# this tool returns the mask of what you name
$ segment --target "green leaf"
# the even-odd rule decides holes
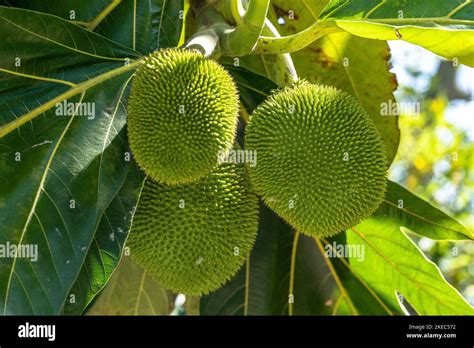
[[[329,0],[300,0],[291,4],[285,0],[271,0],[271,7],[269,11],[269,18],[276,26],[279,32],[284,33],[294,32],[296,30],[300,31],[312,25],[315,18],[317,19],[322,11],[328,4]],[[283,20],[283,22],[278,23],[278,19]]]
[[[5,43],[0,48],[0,79],[3,83],[0,88],[0,137],[23,125],[67,98],[72,98],[109,79],[134,69],[138,61],[130,63],[130,57],[137,56],[135,52],[57,17],[32,11],[0,7],[0,40]],[[54,26],[55,30],[47,29]]]
[[[0,180],[9,184],[0,186],[1,225],[0,243],[38,247],[38,261],[33,261],[27,258],[3,258],[0,262],[0,311],[5,314],[59,314],[64,301],[80,270],[103,213],[121,187],[128,170],[123,153],[111,162],[108,151],[119,152],[121,146],[120,141],[114,141],[126,123],[124,112],[117,112],[120,95],[131,76],[133,65],[124,66],[126,56],[134,56],[135,52],[57,17],[30,11],[0,7],[0,54],[1,83],[0,88],[0,124],[8,127],[27,115],[35,115],[29,121],[0,139]],[[95,112],[90,118],[76,115],[58,116],[54,112],[60,108],[51,109],[62,93],[68,95],[71,103],[82,101],[94,106]]]
[[[67,293],[81,267],[102,213],[120,188],[127,169],[124,160],[113,163],[104,163],[102,154],[108,142],[113,140],[125,122],[124,117],[116,123],[107,111],[113,110],[117,99],[117,92],[130,76],[121,76],[89,90],[82,98],[82,102],[95,102],[96,112],[95,121],[80,116],[72,117],[56,116],[51,112],[5,137],[0,144],[0,171],[2,178],[9,185],[0,187],[0,203],[2,210],[0,221],[2,227],[1,244],[7,243],[38,246],[39,258],[35,263],[26,258],[2,259],[0,271],[0,308],[4,314],[57,314],[61,308]]]
[[[2,67],[12,68],[17,67],[15,58],[20,58],[22,62],[20,66],[32,73],[35,72],[39,74],[44,70],[35,71],[33,66],[26,64],[25,60],[40,57],[47,61],[51,59],[64,60],[64,55],[74,53],[89,57],[106,61],[119,61],[124,62],[126,57],[139,57],[137,53],[108,39],[84,29],[58,17],[33,11],[0,6],[0,18],[2,45]],[[20,49],[19,45],[24,45]],[[85,57],[76,57],[80,59]]]
[[[91,21],[112,3],[117,2],[116,0],[70,0],[66,1],[60,0],[49,0],[45,1],[29,0],[0,0],[0,5],[5,6],[11,6],[17,8],[27,9],[50,14],[60,17],[66,20],[71,20],[72,18],[76,21],[83,22],[87,22]]]
[[[177,46],[180,37],[183,21],[180,11],[184,10],[184,0],[143,0],[139,1],[103,0],[96,1],[74,0],[65,1],[61,0],[38,1],[28,0],[14,1],[13,7],[27,9],[55,15],[90,30],[94,30],[100,35],[132,49],[142,54],[147,54],[159,48]],[[10,1],[0,1],[0,5],[10,5]]]
[[[382,204],[376,213],[377,217],[384,219],[385,223],[395,228],[400,226],[409,230],[421,236],[436,240],[459,240],[474,239],[474,234],[453,218],[396,183],[389,181],[386,196]]]
[[[387,43],[379,41],[360,38],[346,33],[337,33],[326,36],[307,47],[292,54],[293,61],[300,77],[314,83],[330,85],[340,89],[356,97],[375,123],[384,141],[387,153],[388,163],[392,162],[397,152],[400,136],[397,117],[391,117],[381,116],[381,105],[394,101],[393,93],[397,86],[395,75],[389,72],[390,67],[389,63],[390,53]],[[283,16],[286,24],[278,27],[282,35],[293,35],[309,27],[316,21],[319,12],[327,2],[327,0],[306,0],[295,4],[282,1],[274,1],[276,17]]]
[[[134,263],[130,257],[123,257],[119,265],[104,290],[100,295],[87,314],[90,315],[167,315],[173,310],[173,296],[159,285],[156,281],[149,277],[146,272]]]
[[[147,54],[159,48],[174,47],[178,44],[180,37],[183,24],[183,19],[180,12],[184,9],[184,0],[142,0],[140,1],[122,1],[113,12],[108,15],[107,19],[101,22],[96,31],[100,34],[137,51],[143,54]]]
[[[201,297],[201,315],[288,315],[290,306],[292,314],[299,315],[330,314],[337,295],[334,291],[334,283],[328,271],[324,260],[313,239],[294,233],[290,227],[262,204],[260,218],[260,229],[255,246],[245,267],[228,283],[224,287],[209,295]]]
[[[131,226],[134,211],[139,198],[139,194],[144,180],[144,175],[138,168],[135,162],[128,164],[128,174],[122,187],[105,211],[95,234],[84,263],[78,277],[70,291],[63,310],[63,314],[81,314],[94,298],[104,287],[117,266],[122,256],[123,246]],[[120,151],[114,151],[114,155],[118,156],[128,150],[127,146],[126,128],[123,128],[120,135],[114,140],[122,142]],[[110,163],[113,163],[113,158],[109,158]]]
[[[126,118],[123,93],[136,63],[128,65],[130,58],[140,56],[135,51],[82,28],[76,24],[86,27],[101,17],[104,11],[93,17],[95,6],[88,6],[88,15],[74,19],[88,23],[73,23],[51,15],[28,10],[0,7],[0,40],[5,43],[0,49],[0,79],[3,83],[0,87],[1,110],[0,129],[3,135],[18,127],[18,133],[11,133],[2,140],[1,155],[8,160],[6,169],[0,168],[0,177],[8,177],[12,170],[18,170],[18,165],[12,166],[14,154],[22,155],[23,175],[19,175],[7,192],[0,192],[0,202],[13,208],[17,201],[25,207],[24,211],[18,209],[7,227],[5,239],[25,243],[30,235],[39,235],[39,227],[45,230],[45,241],[39,246],[40,251],[50,245],[49,255],[38,260],[38,266],[15,261],[5,264],[4,271],[0,275],[2,311],[18,314],[57,314],[68,291],[76,303],[67,302],[63,310],[67,314],[80,313],[106,283],[121,256],[121,249],[131,222],[118,220],[126,216],[124,209],[132,210],[139,184],[136,168],[118,195],[130,165],[124,159],[125,153],[129,151],[124,127]],[[149,5],[128,1],[107,15],[107,19],[98,30],[114,39],[133,37],[145,53],[159,47],[177,45],[181,31],[178,18],[182,1],[150,1]],[[95,103],[99,117],[87,123],[56,116],[50,108],[67,97],[69,101]],[[76,216],[66,217],[65,197],[76,198],[74,190],[82,190],[83,203],[90,211],[89,215],[80,214],[88,223],[79,223]],[[77,12],[76,3],[70,3],[66,6],[43,5],[22,0],[18,5],[63,16],[71,9]],[[45,299],[33,301],[28,289],[19,289],[17,283],[35,275],[42,291],[34,295]],[[44,204],[46,188],[59,214],[43,217],[39,212]],[[72,262],[59,252],[57,256],[55,248],[66,250],[80,241],[80,254]],[[68,265],[68,271],[60,269],[55,280],[41,274],[63,262]],[[44,152],[33,154],[25,159],[21,150],[41,146]],[[110,241],[110,223],[123,231]],[[53,233],[60,230],[63,225],[70,235],[70,241]],[[23,181],[30,172],[35,173],[28,186],[23,185]],[[47,226],[35,226],[34,219],[38,214],[37,221],[48,220]],[[124,8],[130,21],[123,21]],[[118,14],[122,21],[114,20]],[[43,279],[49,284],[40,284]],[[0,216],[1,221],[8,216]]]
[[[415,311],[421,315],[474,315],[474,310],[455,288],[446,281],[437,266],[426,257],[406,234],[390,224],[386,224],[383,217],[373,216],[347,232],[346,236],[348,245],[362,247],[364,251],[364,257],[362,261],[358,261],[356,257],[349,257],[351,269],[376,291],[379,296],[393,307],[398,306],[397,293],[401,294]]]
[[[340,28],[352,34],[371,39],[386,40],[403,40],[423,47],[443,57],[450,59],[458,59],[462,63],[474,67],[474,3],[470,0],[461,1],[457,0],[408,1],[388,0],[372,0],[368,1],[346,0],[332,0],[320,16],[321,25],[332,21]]]

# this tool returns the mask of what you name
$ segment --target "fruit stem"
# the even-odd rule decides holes
[[[228,46],[228,50],[236,56],[241,56],[250,54],[255,45],[258,41],[264,27],[267,14],[270,2],[270,0],[249,0],[248,7],[242,16],[241,14],[241,20],[237,20],[237,24],[235,28],[227,33],[226,38],[227,39],[226,46]],[[230,8],[235,17],[235,5]],[[237,10],[240,14],[240,9],[238,6]]]
[[[245,8],[244,10],[241,0],[226,0],[222,1],[217,1],[216,6],[219,11],[228,22],[234,25],[242,22],[242,16],[245,12]]]
[[[223,1],[213,0],[195,0],[190,2],[191,8],[194,11],[198,29],[194,35],[186,42],[185,47],[201,52],[206,57],[217,59],[222,55],[234,57],[252,54],[262,32],[267,37],[280,38],[278,31],[266,17],[269,8],[270,0],[250,0],[246,11],[242,4],[242,0],[227,0]],[[267,61],[266,65],[269,71],[269,77],[281,87],[288,85],[299,79],[290,54],[275,55],[271,53],[262,58]]]
[[[261,54],[279,54],[295,52],[308,46],[317,40],[332,33],[344,31],[336,25],[334,21],[328,21],[326,22],[318,22],[304,30],[295,34],[281,37],[261,36],[258,41],[252,53]]]
[[[291,84],[294,80],[295,81],[299,80],[297,72],[290,54],[286,53],[287,54],[271,55],[267,56],[273,58],[273,64],[268,64],[268,66],[271,70],[270,71],[271,76],[268,76],[272,79],[281,87]],[[277,38],[281,36],[278,31],[268,18],[265,22],[265,27],[263,31],[264,35],[271,35]]]
[[[215,58],[221,55],[236,57],[252,54],[252,50],[256,45],[265,26],[266,17],[270,4],[270,0],[249,0],[247,9],[245,10],[240,0],[211,1],[195,0],[191,4],[198,22],[198,31],[191,39],[193,48],[198,50],[208,57],[212,55]],[[206,43],[213,42],[210,46]],[[186,47],[191,45],[189,41]]]
[[[205,29],[197,32],[185,45],[186,48],[198,51],[206,57],[216,56],[218,51],[219,38],[214,29]]]
[[[297,250],[300,233],[296,231],[295,231],[292,248],[290,267],[289,291],[288,306],[288,315],[291,316],[293,315],[294,292],[294,280],[296,261]]]
[[[242,15],[245,11],[244,7],[243,9],[242,1],[240,0],[231,0],[230,3],[230,9],[232,16],[238,25],[242,20]]]

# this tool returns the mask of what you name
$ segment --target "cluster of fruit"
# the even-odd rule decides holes
[[[221,162],[222,154],[238,148],[235,140],[239,109],[239,95],[233,79],[222,66],[194,51],[177,49],[159,50],[146,58],[134,77],[128,104],[128,126],[130,146],[137,162],[147,175],[128,242],[133,258],[164,286],[174,291],[189,294],[206,294],[220,287],[235,274],[245,262],[254,244],[258,229],[258,193],[266,204],[298,231],[314,237],[330,236],[351,227],[374,212],[382,201],[385,192],[387,163],[384,146],[374,123],[354,98],[333,88],[299,81],[276,92],[252,112],[245,133],[245,150],[256,151],[256,163],[250,166],[243,163]]]

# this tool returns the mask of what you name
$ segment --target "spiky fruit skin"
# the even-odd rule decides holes
[[[222,163],[211,174],[194,183],[176,186],[168,186],[149,180],[145,183],[134,218],[132,230],[127,242],[134,260],[165,287],[175,292],[196,295],[205,294],[217,289],[238,272],[249,254],[255,241],[258,227],[258,200],[251,188],[245,166],[241,164]]]
[[[248,168],[251,180],[257,193],[261,195],[268,206],[299,231],[311,236],[322,237],[330,236],[353,226],[373,213],[383,200],[386,187],[386,170],[387,166],[384,146],[375,125],[356,100],[352,96],[330,87],[313,85],[308,83],[300,83],[293,88],[289,87],[273,95],[257,108],[251,116],[246,132],[246,150],[257,150],[257,166]]]
[[[128,100],[128,127],[130,146],[135,159],[145,172],[157,181],[171,185],[193,182],[207,174],[218,164],[219,154],[228,152],[232,146],[236,130],[239,102],[236,87],[230,75],[222,66],[194,51],[175,49],[166,49],[155,52],[146,58],[134,76],[130,96]]]

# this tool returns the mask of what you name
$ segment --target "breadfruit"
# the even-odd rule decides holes
[[[256,192],[261,195],[268,206],[299,231],[311,236],[323,237],[330,236],[353,226],[373,213],[380,204],[384,196],[386,187],[386,161],[385,148],[375,125],[354,97],[330,87],[314,85],[307,82],[283,89],[270,97],[254,110],[246,130],[245,149],[256,151],[258,159],[256,166],[248,168],[251,181]]]
[[[258,199],[255,193],[251,190],[250,183],[243,164],[222,163],[208,175],[196,182],[188,184],[169,186],[148,179],[144,186],[134,218],[132,229],[127,242],[133,259],[166,288],[176,292],[192,295],[206,294],[220,287],[235,274],[244,263],[252,248],[256,237],[258,226]]]
[[[132,83],[132,87],[128,101],[128,133],[131,150],[137,162],[144,171],[157,181],[171,185],[193,182],[207,174],[218,164],[219,154],[225,154],[231,149],[235,135],[236,129],[239,103],[237,90],[232,78],[222,66],[194,51],[175,49],[166,49],[151,53],[137,70]]]

